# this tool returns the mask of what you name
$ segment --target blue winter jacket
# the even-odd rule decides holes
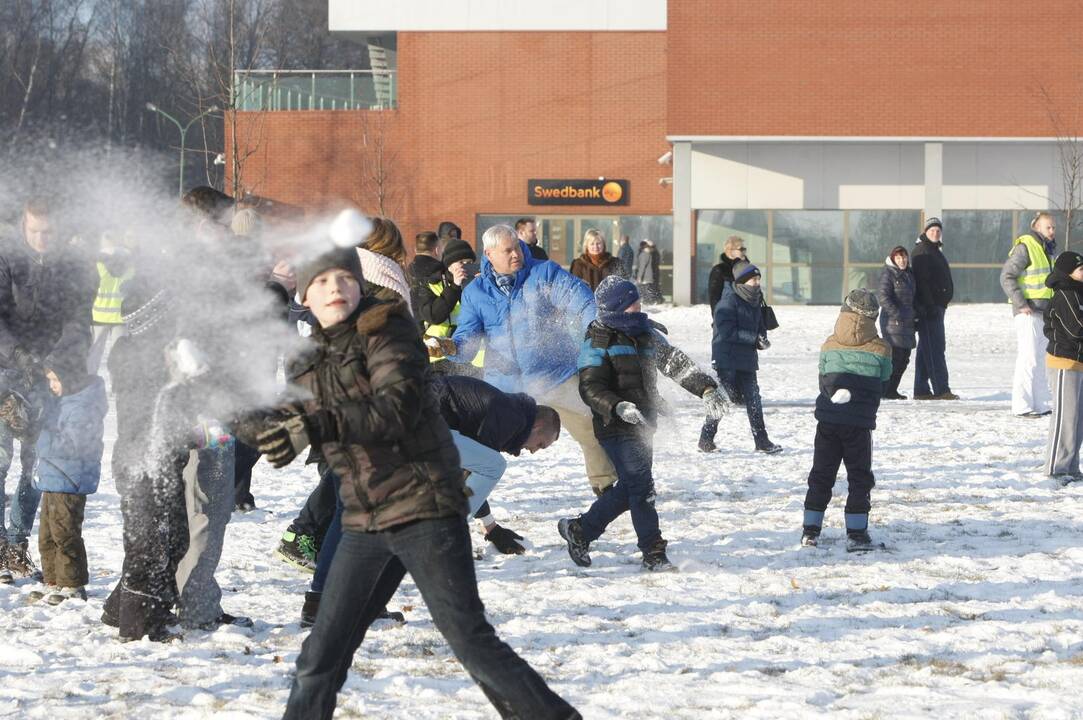
[[[43,428],[36,445],[38,460],[35,485],[40,491],[82,495],[95,494],[99,483],[103,450],[104,419],[108,410],[105,382],[95,375],[91,384],[82,390],[49,403]]]
[[[462,293],[458,325],[452,338],[457,346],[457,355],[448,358],[457,362],[467,362],[474,357],[484,340],[484,380],[505,392],[524,392],[537,396],[576,375],[580,340],[596,315],[595,299],[589,287],[552,261],[533,259],[525,243],[521,243],[525,265],[516,275],[510,297],[497,288],[491,263],[483,257],[480,276],[469,284]]]
[[[758,371],[758,351],[756,346],[758,338],[766,335],[761,307],[752,305],[739,297],[736,293],[732,283],[727,283],[714,312],[714,329],[712,345],[712,359],[716,370],[735,370],[753,372]]]

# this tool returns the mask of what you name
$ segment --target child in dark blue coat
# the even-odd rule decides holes
[[[722,296],[714,310],[714,334],[712,342],[712,361],[722,387],[734,403],[745,405],[757,452],[769,454],[781,452],[783,448],[769,440],[765,426],[760,390],[757,379],[758,363],[758,351],[770,347],[763,318],[763,303],[759,269],[747,261],[738,261],[733,266],[734,282],[725,285]],[[717,418],[707,417],[702,428],[698,448],[703,452],[713,452],[717,449],[714,442],[718,426]]]
[[[74,374],[50,378],[51,389],[59,397],[48,404],[43,428],[36,445],[38,460],[35,483],[42,494],[39,528],[39,548],[45,590],[32,592],[31,599],[45,598],[46,602],[55,605],[72,598],[86,599],[85,586],[88,581],[88,566],[82,530],[87,495],[95,493],[100,479],[103,448],[104,420],[108,407],[104,381],[96,375]]]
[[[570,557],[579,566],[590,566],[589,547],[618,516],[629,510],[641,552],[643,567],[651,571],[672,568],[666,553],[667,542],[661,535],[655,501],[652,440],[661,401],[657,389],[657,371],[679,383],[683,388],[703,399],[711,416],[723,415],[727,405],[714,380],[698,369],[685,353],[669,344],[640,309],[640,296],[634,284],[613,275],[602,280],[596,291],[597,319],[588,327],[578,360],[580,395],[591,409],[595,436],[616,468],[618,481],[612,488],[601,494],[586,513],[576,518],[565,518],[558,522],[558,532],[566,540]]]

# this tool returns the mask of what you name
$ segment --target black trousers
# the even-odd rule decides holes
[[[892,347],[892,373],[884,389],[885,395],[898,393],[899,387],[902,377],[909,365],[912,348]]]
[[[249,504],[254,505],[254,498],[251,491],[252,472],[254,467],[261,455],[257,449],[243,443],[238,440],[235,444],[235,469],[234,473],[235,499],[235,505]]]
[[[848,425],[818,422],[815,436],[813,466],[808,477],[808,489],[804,505],[804,509],[821,512],[827,509],[840,465],[845,464],[849,489],[845,510],[846,514],[867,514],[871,506],[870,495],[875,483],[871,468],[872,458],[872,439],[871,430]]]
[[[310,494],[298,515],[291,524],[291,528],[295,533],[314,537],[319,547],[336,513],[337,493],[337,484],[328,466],[322,460],[318,466],[320,480],[318,484]]]

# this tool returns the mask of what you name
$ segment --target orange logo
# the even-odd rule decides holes
[[[602,188],[602,195],[604,200],[609,203],[614,203],[619,202],[623,194],[623,191],[619,183],[610,181],[604,184]]]

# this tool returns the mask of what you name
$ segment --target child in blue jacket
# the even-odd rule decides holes
[[[42,495],[39,525],[39,548],[45,590],[31,593],[31,599],[43,598],[54,606],[70,598],[86,599],[85,585],[88,581],[88,563],[82,533],[86,496],[96,492],[100,478],[103,449],[104,420],[108,407],[104,381],[96,375],[73,373],[62,378],[50,378],[51,390],[60,397],[49,403],[37,447],[38,460],[35,482]]]
[[[813,465],[808,477],[808,491],[805,497],[802,546],[816,546],[840,465],[845,463],[849,488],[845,509],[848,551],[864,552],[875,548],[868,534],[868,518],[871,505],[871,490],[875,484],[872,469],[872,433],[884,386],[892,374],[892,348],[877,335],[876,322],[879,306],[875,295],[867,289],[856,289],[847,296],[835,325],[834,332],[822,345],[819,360],[820,393],[816,400],[815,416],[818,422],[815,435]]]

